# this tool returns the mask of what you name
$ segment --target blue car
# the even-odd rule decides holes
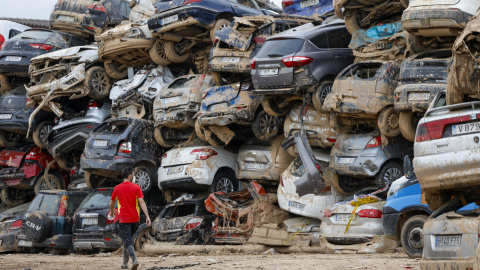
[[[334,11],[333,2],[332,0],[282,0],[283,13],[288,14],[307,16],[323,15],[326,13]]]

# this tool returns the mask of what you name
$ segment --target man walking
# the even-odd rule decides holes
[[[116,186],[113,191],[110,206],[110,213],[108,217],[110,220],[114,214],[114,209],[115,201],[118,200],[118,209],[120,233],[124,244],[122,269],[128,269],[128,265],[129,257],[131,257],[133,262],[131,270],[136,270],[139,265],[133,245],[132,237],[135,233],[138,227],[139,218],[140,212],[139,203],[142,210],[146,217],[146,225],[151,227],[151,222],[144,199],[143,193],[138,185],[134,184],[135,180],[133,169],[131,167],[123,168],[122,175],[124,182]]]

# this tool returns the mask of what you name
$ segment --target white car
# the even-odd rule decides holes
[[[239,182],[235,176],[236,163],[237,154],[227,150],[223,147],[214,147],[199,139],[195,139],[189,142],[181,144],[164,154],[162,158],[161,166],[158,170],[158,187],[162,190],[172,189],[181,191],[188,190],[197,190],[208,189],[209,193],[220,191],[226,192],[226,193],[239,190]]]
[[[301,196],[298,195],[294,182],[298,180],[305,173],[305,169],[299,155],[280,176],[280,184],[277,191],[278,203],[281,208],[287,211],[298,215],[320,219],[323,219],[323,210],[325,210],[328,205],[332,205],[345,198],[346,196],[338,193],[331,185],[325,176],[329,174],[329,169],[324,170],[325,186],[318,194],[312,194],[312,193]],[[328,153],[315,150],[314,153],[316,159],[319,163],[324,165],[326,168],[330,158]]]
[[[13,37],[21,33],[27,29],[30,29],[30,27],[17,23],[10,21],[4,20],[0,20],[0,49],[4,42]]]

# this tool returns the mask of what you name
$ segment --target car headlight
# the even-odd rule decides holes
[[[125,36],[125,37],[130,38],[140,38],[145,37],[141,30],[138,28],[131,28],[127,33]]]
[[[394,181],[391,185],[388,191],[387,195],[387,199],[391,196],[396,192],[401,189],[405,187],[409,179],[408,179],[404,176],[402,176],[402,177]]]

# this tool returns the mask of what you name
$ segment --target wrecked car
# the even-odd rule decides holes
[[[40,191],[46,189],[61,189],[66,187],[69,182],[68,173],[63,170],[55,163],[50,168],[48,172],[48,180],[49,184],[46,183],[47,177],[45,170],[48,164],[53,161],[53,157],[37,146],[28,143],[21,146],[3,149],[0,153],[0,185],[1,191],[0,196],[4,204],[10,206],[16,206],[25,202],[32,193],[32,191],[36,194]]]
[[[35,110],[32,107],[26,108],[28,101],[26,89],[22,86],[7,93],[0,97],[0,145],[4,147],[11,147],[19,144],[25,141],[29,125],[29,120],[31,113]],[[54,114],[46,111],[41,111],[32,119],[29,137],[33,139],[37,146],[45,148],[47,141],[47,136],[54,124],[53,122]]]
[[[74,47],[50,53],[33,58],[30,65],[29,72],[31,80],[29,88],[27,86],[28,97],[38,104],[38,105],[33,115],[45,106],[61,118],[64,112],[60,109],[62,104],[65,100],[83,97],[88,95],[90,98],[99,100],[108,97],[111,85],[111,80],[106,73],[105,69],[99,59],[96,46],[78,46]]]
[[[3,43],[0,53],[0,89],[3,94],[25,83],[29,83],[28,77],[30,72],[29,65],[32,58],[46,53],[55,51],[74,46],[79,46],[89,44],[87,40],[62,32],[44,29],[28,29]]]
[[[302,0],[282,0],[282,6],[284,14],[288,14],[306,16],[320,16],[330,12],[334,11],[333,2],[332,0],[312,0],[308,1]]]
[[[403,61],[401,65],[399,84],[395,90],[395,96],[394,105],[396,110],[399,111],[399,127],[402,135],[408,140],[413,142],[415,139],[415,134],[418,122],[428,107],[439,91],[445,90],[447,82],[448,73],[447,71],[452,62],[452,50],[438,50],[418,54]]]
[[[94,34],[100,34],[109,27],[114,27],[125,20],[129,20],[129,14],[131,10],[130,5],[130,1],[126,0],[63,0],[57,2],[50,16],[50,28],[56,30],[62,31],[86,38],[93,39]]]
[[[72,167],[69,174],[70,178],[70,183],[67,187],[67,190],[78,190],[89,191],[88,187],[87,187],[84,175],[85,175],[85,171],[80,167],[80,163],[79,162],[74,166]]]
[[[281,146],[281,144],[285,139],[283,135],[280,135],[270,141],[262,141],[257,139],[253,139],[245,143],[239,148],[237,161],[238,163],[236,174],[237,178],[241,180],[255,180],[263,185],[270,186],[278,186],[279,182],[280,176],[287,168],[293,160],[293,157],[288,154]]]
[[[323,105],[323,110],[330,112],[330,123],[333,129],[341,133],[346,133],[358,124],[364,124],[372,126],[374,128],[379,128],[383,136],[394,137],[400,135],[399,122],[399,114],[394,107],[394,91],[397,87],[400,70],[400,63],[393,61],[366,61],[352,64],[341,72],[336,79],[333,85],[333,90],[327,97]]]
[[[210,56],[209,70],[212,71],[212,76],[216,85],[218,86],[222,85],[250,79],[250,59],[256,55],[265,41],[266,38],[273,35],[312,21],[304,17],[281,15],[270,15],[268,16],[251,16],[235,17],[231,26],[223,28],[215,32],[214,47]]]
[[[342,134],[338,136],[334,146],[330,154],[330,167],[338,173],[334,178],[333,185],[337,191],[343,194],[351,194],[363,186],[367,186],[374,181],[378,188],[383,188],[403,176],[403,167],[402,163],[404,156],[412,154],[412,143],[399,136],[393,138],[381,137],[380,131],[376,130],[372,132],[353,134]]]
[[[158,169],[158,186],[162,191],[173,190],[181,191],[188,190],[208,190],[209,193],[220,191],[228,193],[239,189],[239,182],[235,176],[237,153],[229,150],[223,147],[214,147],[199,139],[193,139],[178,145],[174,148],[168,151],[163,155],[161,165]]]
[[[243,126],[251,126],[252,133],[260,140],[267,141],[275,137],[281,133],[284,118],[279,116],[270,116],[264,109],[262,105],[262,97],[255,94],[251,83],[247,82],[241,82],[223,86],[215,86],[209,89],[205,90],[200,110],[197,116],[196,132],[200,139],[204,139],[212,145],[217,146],[227,145],[232,140],[234,136],[246,131]]]
[[[185,75],[178,78],[173,81],[165,87],[157,94],[153,103],[153,117],[155,121],[155,138],[158,144],[166,148],[172,147],[184,140],[188,140],[190,136],[194,133],[195,121],[193,118],[200,108],[200,104],[205,90],[214,85],[210,75],[199,74],[197,75]]]
[[[121,176],[123,168],[127,166],[133,167],[137,183],[144,194],[148,193],[156,182],[157,177],[156,170],[160,164],[160,158],[163,152],[159,145],[152,140],[154,131],[153,121],[143,119],[123,118],[113,118],[105,121],[92,131],[85,144],[85,148],[80,160],[81,167],[85,172],[85,176],[86,182],[89,188],[94,189],[114,183],[115,184],[122,181]]]
[[[18,246],[38,252],[44,250],[59,254],[64,254],[69,253],[72,245],[72,232],[74,220],[74,214],[77,209],[88,193],[83,191],[48,190],[43,190],[38,193],[31,203],[23,219],[21,232],[18,236]]]
[[[167,84],[174,80],[174,77],[169,68],[160,66],[156,67],[147,66],[138,71],[132,78],[116,82],[110,91],[110,98],[112,102],[112,106],[111,113],[112,117],[126,117],[139,119],[143,118],[148,119],[152,114],[152,104],[154,99]]]
[[[290,104],[295,100],[303,100],[302,94],[311,94],[315,109],[321,112],[323,102],[332,90],[332,85],[336,75],[353,62],[354,58],[352,52],[348,47],[351,37],[342,21],[338,20],[325,25],[318,25],[310,23],[288,30],[268,38],[258,53],[251,61],[251,77],[256,94],[265,96],[263,102],[263,107],[268,114],[274,116],[286,115],[290,109]]]
[[[7,210],[0,213],[0,252],[6,252],[10,251],[21,252],[25,250],[18,246],[18,240],[17,236],[21,231],[23,221],[22,219],[29,207],[31,203],[27,203]]]

